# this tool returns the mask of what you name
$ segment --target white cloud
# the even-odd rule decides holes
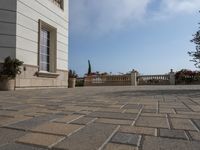
[[[151,0],[141,0],[143,1],[135,0],[71,0],[70,3],[71,10],[70,8],[71,17],[70,19],[73,26],[71,27],[72,29],[77,31],[81,31],[85,30],[86,31],[91,30],[99,32],[108,32],[112,30],[119,29],[126,26],[128,22],[133,21],[139,20],[145,15],[147,6],[148,4]]]
[[[70,21],[71,27],[70,25],[71,30],[77,33],[85,33],[92,32],[95,34],[101,34],[108,33],[114,30],[118,30],[124,28],[125,28],[129,25],[134,25],[140,21],[147,20],[157,20],[161,19],[175,16],[180,13],[191,13],[196,12],[200,7],[200,0],[74,0],[70,0]],[[149,4],[157,2],[158,1],[158,9],[154,12],[148,9]]]
[[[200,0],[162,0],[161,8],[166,12],[169,13],[193,13],[193,12],[198,10],[199,8],[200,10]]]

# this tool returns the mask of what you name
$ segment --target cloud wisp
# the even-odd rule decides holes
[[[70,7],[71,24],[73,24],[72,29],[78,32],[89,31],[106,32],[122,28],[126,26],[128,22],[131,22],[140,20],[145,15],[147,6],[150,1],[151,0],[144,0],[140,1],[136,0],[71,0]]]
[[[192,13],[196,11],[200,8],[200,0],[140,0],[83,0],[70,0],[70,16],[71,30],[76,33],[85,33],[104,34],[108,33],[112,31],[123,29],[130,25],[133,25],[148,18],[148,20],[152,18],[153,20],[155,16],[161,17],[172,16],[176,15],[180,13]],[[152,2],[156,3],[156,1],[160,1],[157,9],[153,13],[148,7]]]
[[[162,0],[162,3],[161,8],[163,8],[163,10],[167,13],[193,13],[193,12],[198,10],[200,7],[200,1],[198,0]]]

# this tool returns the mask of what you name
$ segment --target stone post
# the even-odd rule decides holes
[[[131,73],[131,85],[133,86],[137,86],[137,73],[138,75],[137,71],[133,70]]]
[[[173,70],[172,68],[169,74],[170,78],[170,85],[175,85],[175,72],[174,74]]]

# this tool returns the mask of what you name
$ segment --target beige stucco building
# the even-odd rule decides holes
[[[22,74],[16,78],[16,89],[28,88],[49,87],[68,87],[68,0],[0,0],[0,62],[4,62],[3,61],[5,57],[10,56],[18,59],[24,62],[24,65],[22,69]]]

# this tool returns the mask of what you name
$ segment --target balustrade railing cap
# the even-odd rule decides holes
[[[137,71],[133,69],[131,72],[133,73],[137,73]]]

